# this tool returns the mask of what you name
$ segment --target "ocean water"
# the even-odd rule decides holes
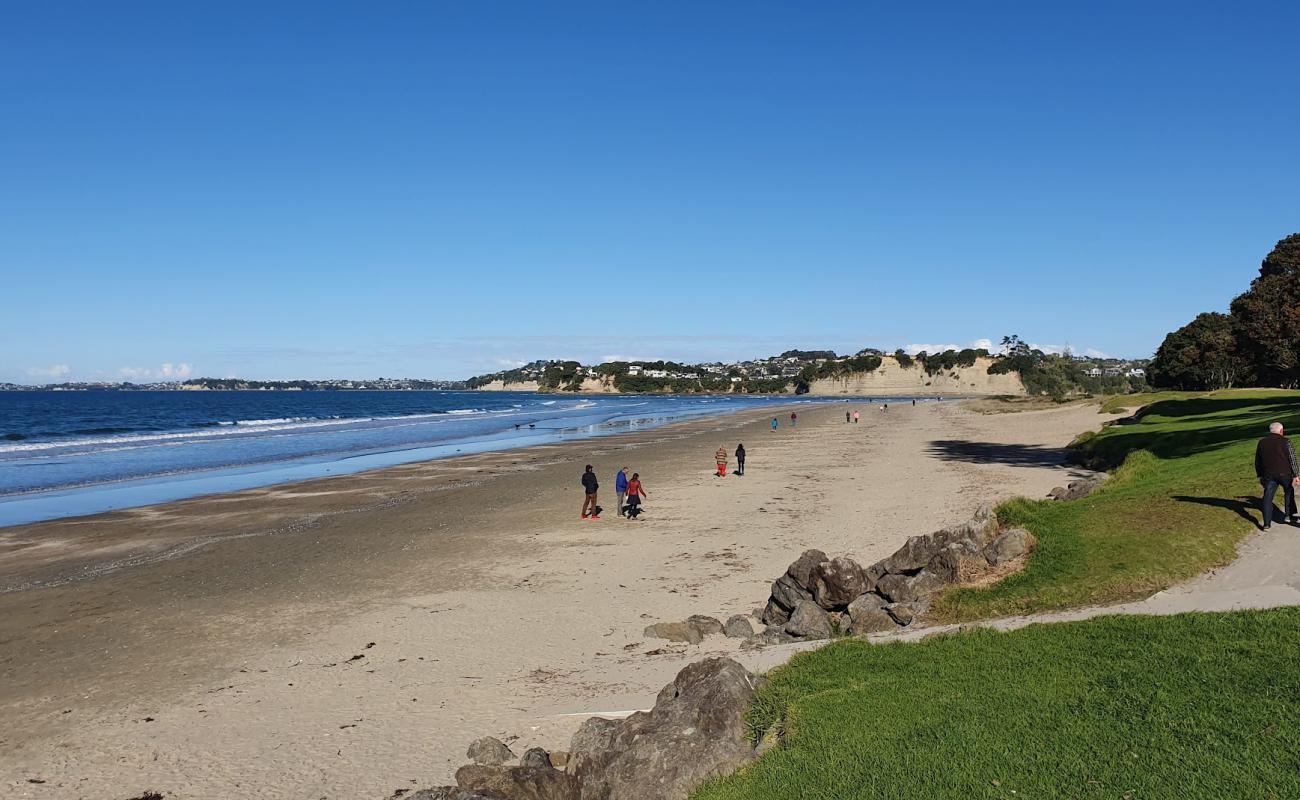
[[[436,458],[625,432],[697,417],[796,402],[792,397],[648,396],[572,396],[529,393],[426,392],[103,392],[0,392],[0,525],[10,525],[98,512]]]

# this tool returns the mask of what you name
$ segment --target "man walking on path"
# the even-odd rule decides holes
[[[720,446],[715,455],[717,470],[717,477],[725,477],[727,465],[727,453],[724,446]]]
[[[1283,488],[1284,500],[1283,522],[1289,521],[1293,524],[1300,524],[1300,517],[1297,513],[1295,490],[1300,484],[1300,471],[1293,446],[1284,434],[1284,426],[1279,422],[1274,422],[1269,425],[1270,434],[1258,442],[1255,459],[1255,470],[1263,488],[1262,512],[1263,516],[1262,530],[1270,530],[1273,513],[1273,499],[1279,486]]]
[[[738,475],[743,476],[745,471],[745,466],[746,452],[743,443],[737,445],[737,448],[735,452],[738,468]]]
[[[598,520],[597,492],[599,487],[592,465],[586,465],[581,481],[585,494],[582,510],[582,519],[588,519],[589,513],[592,520]]]
[[[617,516],[625,516],[624,499],[627,492],[628,480],[627,475],[628,467],[625,466],[617,473],[615,486],[617,498]]]

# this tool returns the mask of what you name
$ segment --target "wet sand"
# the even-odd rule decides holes
[[[559,749],[586,713],[647,707],[655,691],[684,663],[712,652],[734,652],[737,642],[714,637],[697,647],[645,640],[640,630],[651,621],[746,612],[765,599],[767,584],[806,546],[851,555],[866,563],[886,555],[908,537],[960,519],[982,502],[1019,494],[1039,495],[1068,479],[1058,448],[1105,419],[1092,405],[1001,415],[977,415],[952,402],[879,410],[863,403],[861,425],[844,424],[842,404],[799,408],[800,427],[769,431],[767,410],[694,421],[628,435],[429,462],[84,518],[0,530],[0,764],[0,791],[11,797],[129,798],[149,788],[171,797],[366,798],[446,781],[472,738],[489,734]],[[641,472],[650,495],[644,520],[631,522],[613,515],[613,474],[623,464]],[[584,463],[596,464],[607,514],[597,523],[578,520]],[[741,440],[750,452],[746,477],[712,478],[712,452]]]

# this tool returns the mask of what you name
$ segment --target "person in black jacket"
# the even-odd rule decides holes
[[[745,471],[745,466],[746,452],[743,443],[737,446],[735,453],[738,469],[736,474],[743,476]]]
[[[1289,516],[1291,524],[1300,524],[1300,517],[1297,513],[1295,491],[1300,485],[1300,471],[1293,446],[1284,434],[1284,426],[1279,422],[1274,422],[1269,425],[1270,434],[1258,442],[1255,459],[1255,470],[1263,488],[1262,510],[1263,518],[1262,530],[1268,530],[1271,526],[1274,508],[1273,499],[1278,488],[1283,488],[1285,506],[1283,517],[1284,523]]]
[[[581,483],[584,489],[585,496],[582,508],[582,519],[598,520],[597,492],[599,487],[592,465],[586,465],[585,471],[581,479]]]

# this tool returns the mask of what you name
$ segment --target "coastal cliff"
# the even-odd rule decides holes
[[[869,372],[858,372],[840,377],[817,379],[809,384],[808,396],[955,395],[1026,395],[1026,390],[1019,373],[988,374],[988,368],[995,360],[985,357],[977,358],[975,365],[968,367],[958,366],[929,374],[918,364],[904,369],[894,357],[884,356],[878,368]]]
[[[993,358],[979,357],[973,366],[956,366],[929,374],[919,363],[905,368],[893,356],[883,356],[879,366],[871,371],[855,372],[841,376],[815,379],[809,382],[807,396],[866,396],[1011,395],[1026,395],[1026,389],[1018,373],[989,374],[988,369],[994,362]],[[577,391],[543,388],[534,380],[508,382],[497,380],[477,386],[477,391],[534,391],[581,394],[618,394],[613,381],[610,377],[586,377]],[[791,384],[785,390],[774,394],[795,394]],[[670,388],[664,387],[659,393],[671,393]]]
[[[498,380],[476,387],[475,391],[493,391],[532,392],[536,391],[577,394],[617,394],[612,381],[605,378],[585,378],[577,391],[573,391],[554,389],[543,389],[537,381],[518,381],[506,382]]]

